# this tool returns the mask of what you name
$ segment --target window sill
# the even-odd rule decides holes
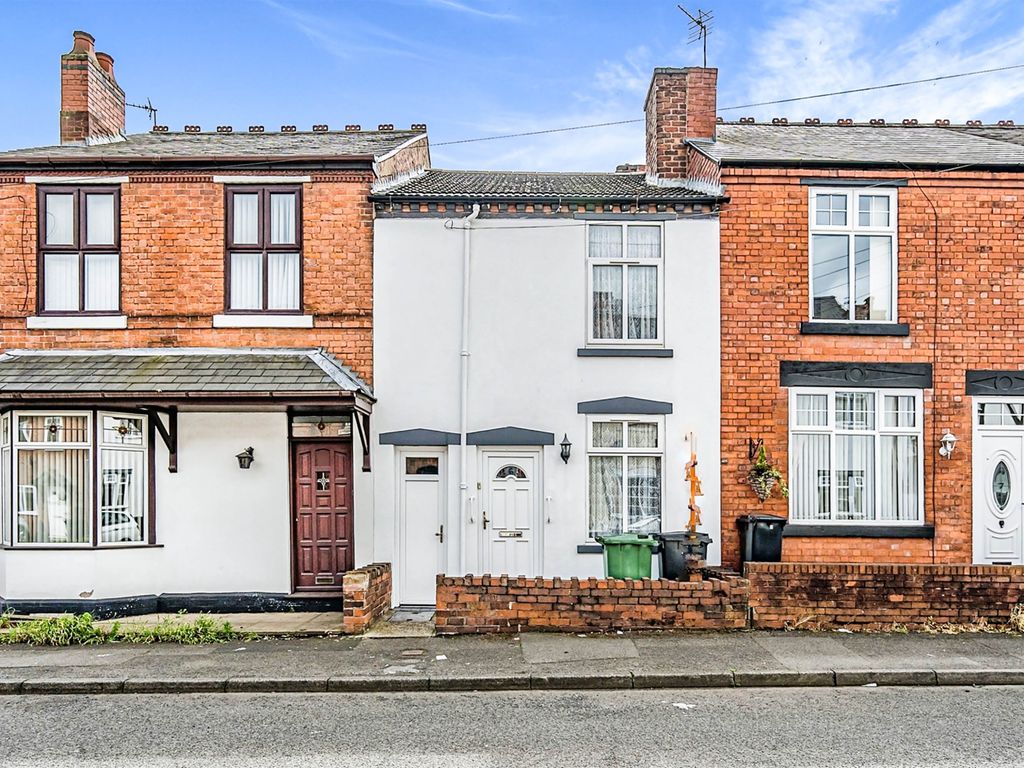
[[[674,350],[670,349],[660,348],[627,347],[617,348],[599,348],[588,347],[577,349],[577,357],[631,357],[654,358],[670,358],[674,356]]]
[[[213,316],[213,328],[313,328],[313,315],[297,314],[292,315],[286,314],[219,314]]]
[[[119,544],[113,543],[99,546],[83,545],[79,546],[71,545],[47,545],[43,544],[9,545],[3,545],[0,549],[7,551],[51,551],[84,552],[111,550],[142,549],[163,548],[164,544],[130,543]]]
[[[929,539],[934,538],[934,525],[858,525],[854,524],[838,525],[791,524],[784,527],[783,532],[784,537],[818,537],[841,538],[918,538]]]
[[[42,315],[26,317],[26,328],[31,330],[39,329],[127,329],[127,317],[123,315]]]
[[[819,322],[812,321],[800,323],[800,333],[806,335],[853,335],[876,336],[910,336],[909,324],[905,323],[842,322]]]
[[[598,543],[593,543],[589,544],[581,544],[576,546],[577,554],[602,554],[604,550],[602,545]]]

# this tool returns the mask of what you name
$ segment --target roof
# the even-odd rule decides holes
[[[1024,136],[1015,129],[996,127],[977,129],[957,126],[879,125],[831,125],[726,123],[717,125],[717,136],[714,142],[696,141],[692,143],[712,158],[726,165],[776,164],[809,166],[816,165],[951,166],[966,164],[989,167],[1024,167]]]
[[[377,190],[373,194],[374,199],[383,200],[402,198],[425,200],[429,199],[552,200],[708,200],[714,197],[703,192],[681,186],[659,186],[647,184],[644,173],[549,172],[449,170],[431,169],[415,177]]]
[[[80,396],[118,396],[131,398],[208,397],[284,398],[291,396],[334,396],[357,393],[372,398],[369,388],[357,376],[327,353],[318,349],[173,349],[80,350],[9,350],[0,356],[0,400],[13,397]]]
[[[155,132],[127,135],[124,140],[89,144],[73,144],[22,149],[0,152],[0,164],[8,163],[134,161],[180,161],[243,158],[252,159],[374,159],[387,154],[413,139],[427,135],[422,131],[346,131],[227,133],[210,132],[202,133]]]

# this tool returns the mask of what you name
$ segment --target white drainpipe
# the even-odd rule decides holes
[[[471,269],[471,236],[472,224],[480,214],[480,205],[474,203],[472,212],[463,219],[462,313],[461,326],[460,369],[460,476],[459,480],[460,500],[460,528],[464,525],[463,516],[468,517],[468,522],[473,523],[472,511],[469,507],[467,430],[468,430],[469,372],[470,285]],[[460,550],[460,566],[459,573],[465,572],[466,563],[465,540]]]

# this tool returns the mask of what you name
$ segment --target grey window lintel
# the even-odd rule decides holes
[[[418,446],[439,446],[456,445],[460,443],[460,436],[456,433],[423,428],[410,429],[383,433],[379,434],[379,442],[383,445]]]
[[[848,187],[874,187],[881,188],[904,187],[908,186],[908,181],[904,179],[846,178],[828,177],[808,177],[800,179],[800,184],[807,186]]]
[[[646,415],[669,414],[673,413],[673,403],[631,397],[623,396],[598,400],[578,402],[577,412],[581,414],[631,414]]]

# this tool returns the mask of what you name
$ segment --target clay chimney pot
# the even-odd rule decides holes
[[[113,68],[114,62],[113,57],[106,53],[102,52],[96,52],[95,56],[101,69],[112,78],[114,78],[114,72]]]
[[[95,41],[94,37],[86,32],[78,30],[73,32],[74,43],[72,53],[79,53],[93,54]]]

